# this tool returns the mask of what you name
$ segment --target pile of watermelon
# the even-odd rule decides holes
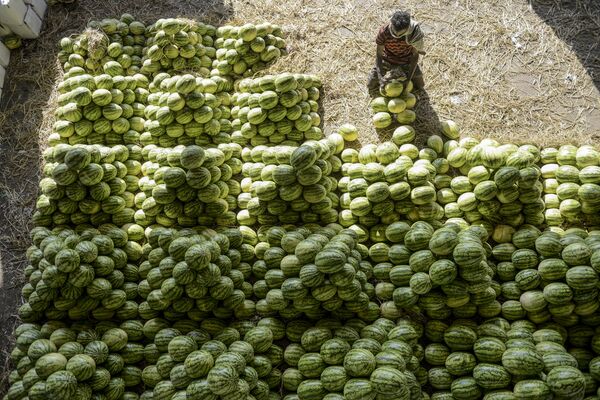
[[[366,292],[370,286],[367,281],[372,273],[371,263],[363,261],[360,252],[355,248],[358,242],[356,233],[351,230],[343,230],[337,225],[312,231],[305,228],[287,231],[283,228],[273,227],[266,233],[267,241],[258,243],[255,247],[256,260],[252,266],[252,274],[254,279],[253,292],[257,299],[256,310],[258,315],[270,316],[279,314],[285,319],[296,319],[305,315],[313,321],[325,317],[330,313],[337,315],[351,315],[368,310],[369,297]]]
[[[241,191],[239,183],[231,177],[235,174],[239,174],[241,169],[239,159],[240,147],[232,143],[225,143],[205,147],[194,145],[185,146],[181,145],[170,148],[158,147],[154,145],[145,146],[142,152],[144,160],[141,168],[145,176],[139,179],[139,191],[134,198],[138,209],[134,214],[135,223],[145,227],[156,225],[167,227],[179,226],[185,227],[221,225],[230,226],[235,225],[236,217],[235,211],[237,204],[236,196]]]
[[[141,176],[141,149],[137,146],[116,145],[111,147],[99,145],[78,145],[58,144],[44,151],[45,165],[43,171],[43,177],[39,183],[41,193],[37,200],[36,211],[33,216],[34,224],[39,227],[72,226],[88,225],[96,227],[105,224],[115,224],[117,229],[131,222],[135,211],[134,199],[139,187],[138,183]]]
[[[415,146],[412,82],[392,82],[370,103],[376,128],[390,128],[391,140],[378,144],[348,145],[362,135],[351,123],[324,135],[319,101],[324,86],[316,75],[295,73],[265,74],[260,72],[287,52],[281,28],[269,23],[218,27],[190,20],[169,18],[147,25],[127,15],[93,22],[83,34],[61,40],[59,56],[64,70],[35,211],[19,316],[23,322],[15,330],[6,400],[421,400],[600,399],[600,154],[593,146],[544,148],[463,137],[454,121],[441,121],[439,134],[429,134],[425,146]]]
[[[145,145],[156,144],[162,147],[171,147],[177,145],[205,145],[229,142],[232,129],[230,118],[231,111],[230,104],[230,92],[232,84],[231,80],[218,76],[204,78],[190,74],[174,75],[163,72],[155,75],[148,87],[147,104],[144,110],[145,123],[143,132],[140,137],[140,142]]]
[[[342,155],[344,162],[342,167],[343,177],[338,184],[342,193],[340,200],[341,212],[340,223],[364,232],[360,235],[365,239],[376,232],[382,230],[382,226],[401,219],[421,220],[426,221],[438,220],[444,215],[444,209],[436,201],[436,188],[433,181],[438,172],[438,162],[425,158],[419,158],[419,150],[413,144],[398,144],[400,140],[382,142],[378,145],[365,145],[358,151],[349,148]],[[395,131],[400,132],[415,133],[410,127],[402,126]]]
[[[256,24],[247,23],[239,27],[229,26],[222,26],[216,29],[217,38],[214,43],[217,48],[215,55],[218,62],[216,68],[222,75],[231,75],[235,77],[250,77],[287,53],[286,43],[280,26],[268,23]]]
[[[96,229],[87,227],[79,233],[67,228],[57,228],[51,231],[43,227],[36,227],[32,232],[33,245],[26,252],[30,264],[24,271],[29,282],[21,289],[26,302],[21,306],[19,314],[22,320],[28,322],[36,322],[44,319],[59,320],[84,320],[91,317],[102,320],[116,316],[120,319],[134,318],[138,313],[138,305],[135,301],[138,297],[138,285],[140,278],[137,264],[143,256],[142,247],[135,241],[129,240],[127,233],[113,224],[103,224]]]
[[[278,145],[270,147],[258,146],[245,154],[251,159],[243,164],[242,170],[243,178],[241,182],[242,193],[238,196],[238,205],[241,210],[236,217],[241,225],[252,226],[257,224],[269,226],[281,224],[314,223],[328,224],[336,222],[338,218],[336,207],[340,200],[334,191],[337,187],[337,181],[332,174],[339,170],[341,163],[336,154],[338,151],[334,143],[328,139],[322,139],[318,141],[308,141],[298,147]]]
[[[261,145],[282,144],[298,146],[305,140],[318,140],[323,138],[323,134],[320,128],[322,118],[318,115],[321,81],[317,76],[305,74],[295,74],[286,73],[275,76],[269,75],[254,79],[248,78],[239,80],[236,86],[236,92],[233,96],[234,107],[232,111],[233,123],[236,129],[231,138],[244,146],[248,143],[254,147]]]
[[[380,129],[388,128],[396,123],[403,124],[410,124],[416,120],[416,114],[412,109],[416,106],[417,97],[412,93],[413,86],[412,81],[393,79],[380,88],[380,96],[373,98],[370,103],[370,108],[373,114],[372,119],[375,128]]]
[[[597,161],[600,155],[596,149],[589,145],[585,145],[578,148],[571,145],[565,145],[558,148],[546,148],[541,151],[541,174],[544,179],[543,183],[545,196],[544,201],[546,205],[545,219],[549,226],[560,226],[566,223],[576,223],[581,220],[587,221],[591,224],[595,224],[600,210],[600,185],[600,167]]]

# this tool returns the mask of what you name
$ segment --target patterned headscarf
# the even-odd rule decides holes
[[[420,41],[424,39],[424,35],[420,27],[420,23],[412,19],[411,18],[410,24],[406,31],[401,35],[396,35],[393,31],[391,24],[389,26],[389,30],[391,35],[395,38],[403,38],[409,44],[413,44]]]

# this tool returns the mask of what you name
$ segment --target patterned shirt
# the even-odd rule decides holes
[[[381,27],[376,38],[376,45],[384,45],[383,55],[383,59],[389,63],[399,65],[408,64],[414,49],[419,51],[423,49],[423,38],[424,36],[419,24],[415,21],[411,19],[411,24],[406,33],[400,38],[393,37],[390,31],[389,24]]]

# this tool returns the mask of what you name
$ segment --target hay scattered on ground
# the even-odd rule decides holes
[[[480,137],[491,137],[498,140],[545,145],[559,145],[567,142],[577,144],[598,142],[600,131],[600,95],[575,53],[558,36],[585,40],[584,29],[591,41],[600,39],[599,15],[592,7],[577,3],[555,7],[549,14],[561,18],[553,24],[568,32],[555,33],[536,13],[527,1],[501,0],[493,2],[413,0],[403,2],[422,24],[426,34],[426,54],[421,61],[428,92],[420,97],[419,108],[421,134],[426,135],[435,125],[436,117],[455,120],[465,134]],[[295,69],[319,74],[327,85],[324,102],[326,127],[330,130],[349,120],[360,128],[362,143],[373,143],[379,140],[370,123],[365,80],[374,58],[374,39],[378,27],[389,18],[399,3],[389,0],[374,2],[364,0],[328,2],[327,7],[319,7],[317,1],[284,1],[274,4],[265,0],[258,0],[247,6],[236,8],[236,17],[240,19],[268,19],[282,23],[292,49],[290,56],[276,65],[277,70]],[[597,21],[583,26],[579,22],[588,18]]]
[[[36,195],[43,147],[52,125],[57,95],[55,88],[61,74],[56,58],[59,38],[83,32],[89,20],[116,17],[127,12],[147,22],[163,17],[181,16],[213,23],[228,21],[235,23],[268,21],[282,25],[292,52],[271,69],[319,74],[325,84],[323,119],[326,132],[331,132],[344,122],[351,122],[360,129],[360,143],[377,143],[381,139],[371,125],[365,81],[374,60],[374,40],[378,27],[387,21],[399,3],[388,0],[331,0],[325,3],[317,0],[233,0],[183,0],[161,1],[133,0],[82,0],[77,8],[54,7],[49,9],[42,37],[13,52],[0,104],[0,245],[2,283],[0,290],[0,336],[9,337],[16,322],[15,310],[20,302],[21,271],[24,264],[24,252],[29,244],[28,233]],[[597,46],[600,41],[600,12],[591,0],[528,0],[499,0],[492,2],[465,0],[408,0],[403,3],[423,24],[427,37],[427,54],[422,60],[427,92],[419,95],[417,128],[422,137],[435,130],[438,118],[452,118],[460,125],[464,134],[506,141],[546,145],[597,143],[600,138],[600,95],[584,66],[600,65]],[[11,344],[5,340],[0,346],[0,397],[3,392],[6,360]],[[549,26],[536,12],[548,18]],[[561,38],[574,46],[577,54]]]

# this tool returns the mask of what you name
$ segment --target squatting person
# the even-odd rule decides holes
[[[423,47],[424,36],[419,23],[414,20],[407,11],[396,11],[392,16],[390,22],[380,28],[376,40],[377,47],[376,64],[370,72],[367,85],[371,96],[379,96],[379,88],[388,73],[396,76],[400,75],[408,78],[412,77],[413,84],[415,89],[422,89],[424,85],[423,76],[418,64],[420,54],[424,54]]]

